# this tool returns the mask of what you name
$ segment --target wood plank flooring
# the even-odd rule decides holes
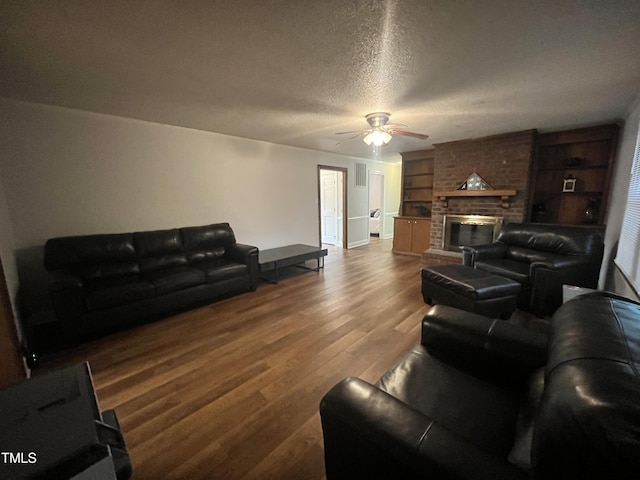
[[[318,408],[321,398],[332,386],[346,376],[357,376],[374,383],[409,348],[419,342],[420,321],[429,308],[420,296],[419,257],[392,255],[390,241],[378,240],[367,246],[349,250],[330,248],[324,270],[287,276],[277,285],[262,283],[258,290],[89,343],[55,358],[48,367],[90,361],[101,409],[116,408],[133,463],[133,479],[324,479],[323,441]]]

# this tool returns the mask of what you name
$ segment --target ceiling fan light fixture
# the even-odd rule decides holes
[[[371,129],[360,131],[353,131],[337,132],[338,135],[348,134],[352,136],[338,143],[338,145],[350,140],[361,137],[367,146],[373,145],[374,154],[379,155],[382,146],[388,144],[391,140],[393,135],[398,135],[416,138],[422,140],[426,140],[428,135],[411,132],[403,130],[397,127],[406,127],[407,125],[397,123],[391,124],[388,123],[390,114],[386,112],[375,112],[364,116]]]
[[[387,132],[383,130],[379,129],[375,129],[368,134],[362,139],[367,145],[371,145],[372,143],[376,146],[381,146],[388,143],[393,137]]]

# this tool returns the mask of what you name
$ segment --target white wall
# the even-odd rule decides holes
[[[354,158],[177,127],[56,107],[0,99],[0,180],[13,235],[1,245],[3,251],[14,251],[22,284],[40,290],[44,286],[35,278],[42,273],[42,246],[48,238],[59,236],[161,229],[229,221],[239,242],[256,245],[262,249],[292,243],[317,244],[319,240],[318,223],[317,164],[348,168],[349,245],[359,244],[368,239],[367,232],[360,232],[358,219],[368,214],[368,190],[353,187]],[[388,187],[389,195],[396,194],[399,203],[399,172],[398,187]],[[383,164],[385,171],[400,170],[397,165]],[[7,277],[15,284],[14,274]]]
[[[372,173],[369,177],[370,186],[369,189],[369,210],[379,209],[378,208],[382,209],[382,187],[383,175],[376,173]]]
[[[399,214],[401,190],[401,158],[398,154],[398,162],[395,169],[387,169],[385,175],[384,196],[384,205],[382,211],[385,218],[383,226],[382,238],[392,238],[394,230],[394,217]]]
[[[636,294],[617,269],[613,262],[616,254],[628,192],[630,175],[640,119],[640,95],[631,107],[621,132],[610,192],[610,199],[606,222],[605,245],[605,253],[600,276],[599,288],[613,291],[628,297],[638,299]]]

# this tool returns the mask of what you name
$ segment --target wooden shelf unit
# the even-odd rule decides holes
[[[587,224],[604,224],[608,201],[610,180],[617,147],[619,128],[617,124],[607,125],[542,134],[537,136],[535,163],[533,170],[529,217],[530,221],[535,222],[576,225]],[[563,182],[565,178],[577,179],[574,192],[563,192]],[[586,215],[589,208],[591,215]]]
[[[394,219],[394,229],[393,252],[406,254],[419,255],[430,247],[431,215],[432,208],[435,149],[424,150],[401,153],[402,159],[402,182],[400,215]]]
[[[402,184],[400,216],[430,218],[433,198],[433,183],[434,167],[435,149],[425,150],[401,153],[402,159]]]

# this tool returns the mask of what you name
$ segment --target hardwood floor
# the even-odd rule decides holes
[[[61,366],[89,360],[101,409],[116,408],[132,460],[135,479],[181,478],[196,479],[324,479],[323,441],[318,408],[321,397],[336,383],[346,376],[357,376],[374,383],[408,348],[419,342],[420,321],[429,308],[420,295],[420,258],[391,254],[391,241],[378,240],[367,246],[348,250],[330,248],[323,271],[289,275],[277,285],[262,283],[258,290],[89,343],[56,358],[52,365]]]

